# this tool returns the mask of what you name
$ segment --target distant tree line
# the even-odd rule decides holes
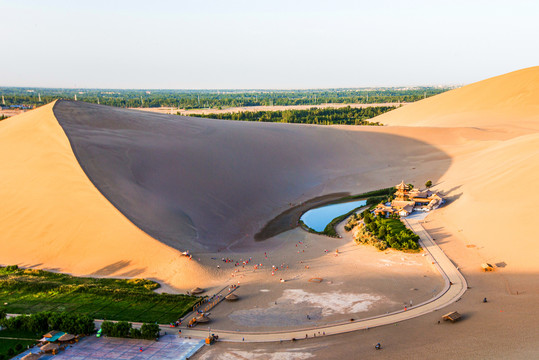
[[[75,99],[81,101],[119,107],[174,107],[186,109],[241,107],[252,106],[317,105],[328,103],[375,103],[412,102],[441,93],[451,89],[447,87],[384,88],[340,89],[298,90],[134,90],[112,89],[74,89],[42,88],[0,87],[0,95],[4,96],[6,106],[23,104],[40,106],[57,99]]]
[[[291,123],[313,124],[322,125],[382,125],[377,122],[370,122],[367,120],[391,110],[395,109],[395,107],[383,106],[379,107],[353,108],[348,106],[341,108],[313,108],[305,110],[264,111],[260,111],[252,112],[248,111],[232,113],[213,113],[201,115],[196,114],[191,114],[190,116],[218,119],[244,121],[272,122]]]

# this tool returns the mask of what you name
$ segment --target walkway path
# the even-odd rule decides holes
[[[211,333],[218,335],[219,340],[237,342],[271,342],[285,340],[311,338],[320,334],[330,335],[343,333],[390,324],[418,317],[445,307],[457,301],[467,289],[466,280],[452,262],[436,244],[420,223],[420,218],[411,218],[403,221],[420,237],[420,244],[428,255],[445,280],[445,286],[438,295],[431,299],[408,309],[360,320],[287,331],[253,332],[231,331],[211,329]],[[182,336],[207,337],[208,329],[192,329],[182,329]]]

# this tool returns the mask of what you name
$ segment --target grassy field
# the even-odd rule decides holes
[[[187,313],[200,298],[185,295],[158,294],[153,291],[160,285],[150,280],[136,279],[101,279],[77,277],[39,270],[25,269],[18,269],[11,267],[0,267],[0,306],[9,313],[34,313],[44,311],[51,311],[60,312],[67,311],[82,314],[87,314],[97,319],[120,320],[135,322],[156,322],[163,324],[172,322]]]
[[[0,354],[2,354],[7,358],[9,358],[7,354],[8,351],[11,347],[16,353],[20,353],[16,349],[17,344],[21,344],[23,350],[19,351],[21,352],[26,349],[28,345],[35,344],[36,340],[40,339],[42,334],[34,334],[30,332],[26,331],[18,330],[12,330],[7,329],[0,331]],[[6,339],[8,338],[17,338],[15,339]]]

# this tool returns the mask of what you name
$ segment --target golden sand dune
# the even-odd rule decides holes
[[[539,67],[532,67],[478,82],[404,107],[378,117],[380,122],[400,126],[414,126],[396,132],[426,141],[441,148],[452,157],[452,165],[440,180],[438,188],[447,191],[452,201],[447,207],[431,216],[447,226],[446,230],[456,233],[468,244],[482,249],[483,261],[507,263],[506,271],[539,271],[539,264],[535,257],[537,250],[534,221],[536,205],[539,201],[539,193],[532,188],[539,180]],[[441,138],[432,133],[438,127]]]
[[[539,66],[520,70],[481,81],[447,92],[429,98],[379,116],[377,120],[387,125],[443,127],[500,127],[508,130],[512,128],[523,129],[539,130]]]
[[[109,275],[131,277],[152,277],[183,285],[187,288],[196,284],[199,277],[205,278],[206,271],[195,262],[182,257],[179,252],[153,239],[130,222],[97,191],[81,168],[72,152],[68,139],[53,115],[52,103],[38,109],[4,121],[0,125],[0,191],[2,202],[2,215],[0,219],[0,263],[42,267],[77,274]]]
[[[485,149],[456,157],[454,164],[443,178],[440,187],[449,190],[454,201],[442,211],[434,215],[442,222],[451,226],[451,231],[456,232],[469,244],[475,245],[483,249],[483,260],[494,263],[507,263],[507,272],[539,272],[539,263],[537,259],[538,246],[536,236],[536,205],[539,201],[539,195],[533,186],[539,182],[539,133],[532,133],[493,144]]]

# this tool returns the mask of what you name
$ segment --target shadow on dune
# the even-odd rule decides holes
[[[447,154],[427,143],[378,131],[350,131],[346,128],[227,121],[158,114],[69,101],[58,101],[52,110],[67,135],[80,165],[97,189],[121,212],[136,225],[151,236],[177,249],[216,250],[239,244],[247,246],[254,243],[253,238],[269,220],[291,208],[296,204],[318,196],[337,192],[354,193],[363,188],[362,182],[379,178],[380,187],[392,185],[413,168],[435,164],[429,174],[433,179],[441,176],[452,163]]]

